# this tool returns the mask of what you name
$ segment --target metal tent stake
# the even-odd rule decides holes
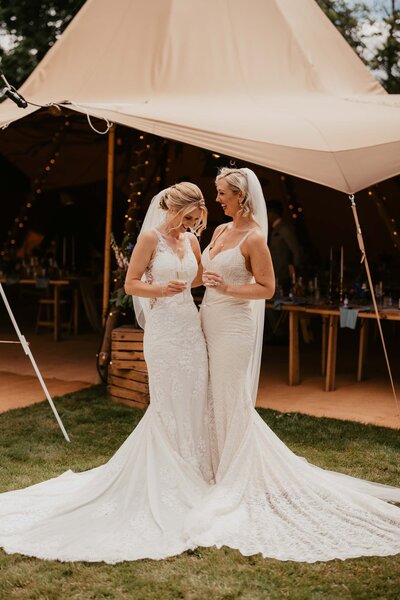
[[[376,300],[374,288],[366,254],[364,242],[358,216],[354,195],[348,195],[351,202],[351,206],[356,227],[357,237],[358,244],[361,252],[361,263],[364,262],[368,283],[370,288],[371,296],[373,304],[383,349],[391,385],[399,419],[400,419],[400,409],[398,399],[396,393],[390,364],[388,356],[384,337],[382,329],[380,316]]]
[[[29,358],[40,383],[56,419],[61,430],[67,442],[71,442],[55,406],[43,379],[25,337],[21,333],[5,294],[2,284],[0,282],[0,294],[3,300],[18,337],[20,342],[2,342],[5,343],[20,343],[25,353]]]

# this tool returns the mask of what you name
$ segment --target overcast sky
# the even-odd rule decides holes
[[[372,8],[374,12],[378,16],[382,16],[385,8],[390,9],[391,7],[391,0],[347,0],[347,4],[351,6],[358,2],[363,2]],[[396,8],[399,8],[400,4],[400,0],[396,0]]]

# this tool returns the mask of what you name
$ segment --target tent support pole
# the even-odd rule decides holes
[[[104,326],[107,316],[107,312],[109,303],[110,285],[111,253],[111,244],[112,215],[113,203],[114,179],[114,159],[115,137],[115,124],[109,129],[108,140],[107,176],[107,191],[106,214],[105,233],[104,256],[103,292],[102,314]]]
[[[361,263],[364,263],[365,267],[372,300],[378,328],[379,331],[383,349],[388,371],[392,390],[396,405],[398,416],[400,420],[400,408],[396,393],[390,364],[387,352],[386,345],[382,329],[381,322],[371,275],[365,249],[364,242],[357,211],[354,195],[349,195],[351,206],[356,227],[357,237],[358,244],[361,252]]]
[[[30,349],[29,345],[19,328],[4,291],[1,282],[0,284],[0,295],[2,298],[17,335],[19,340],[18,342],[14,341],[3,341],[0,343],[20,343],[25,353],[29,358],[36,375],[48,401],[59,426],[67,442],[71,441],[59,415],[38,367]]]

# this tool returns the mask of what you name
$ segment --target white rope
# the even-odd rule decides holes
[[[104,121],[105,121],[106,125],[106,129],[103,131],[98,130],[93,124],[91,120],[91,116],[88,111],[84,108],[73,102],[68,101],[68,105],[76,107],[79,111],[83,111],[87,118],[88,123],[92,130],[97,133],[101,135],[105,135],[109,132],[113,125],[113,123],[109,121],[106,117],[95,117]]]
[[[112,121],[111,123],[107,118],[100,117],[106,122],[107,129],[103,131],[101,131],[95,128],[91,121],[91,119],[89,113],[87,112],[86,114],[88,122],[93,131],[101,135],[105,135],[109,132],[113,125]]]
[[[396,405],[397,413],[400,421],[400,408],[399,403],[395,389],[392,373],[383,332],[381,324],[381,320],[378,308],[373,284],[368,262],[366,254],[364,242],[358,217],[356,204],[354,195],[349,195],[352,210],[356,226],[358,244],[361,252],[361,264],[364,262],[374,308],[377,324],[379,331],[389,376],[392,390]]]

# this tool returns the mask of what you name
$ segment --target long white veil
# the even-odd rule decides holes
[[[300,468],[302,461],[317,474],[326,480],[328,484],[333,485],[340,484],[348,486],[349,489],[392,502],[400,502],[400,489],[393,486],[381,484],[343,474],[339,472],[323,469],[315,465],[308,463],[303,457],[297,457],[301,460],[297,464],[297,468]],[[255,405],[257,394],[261,363],[265,309],[265,300],[252,300],[256,319],[256,333],[253,351],[248,372],[248,384],[252,393],[253,404]],[[247,168],[239,169],[246,174],[248,181],[248,188],[253,210],[253,214],[267,240],[268,232],[267,210],[265,201],[260,183],[254,172]]]
[[[249,366],[248,375],[248,384],[252,395],[253,405],[255,405],[257,396],[261,364],[265,310],[265,300],[253,300],[252,303],[256,321],[256,332],[253,351]],[[245,174],[248,182],[248,191],[254,217],[267,241],[268,235],[268,225],[266,204],[260,182],[254,172],[246,167],[239,170]]]
[[[166,216],[165,210],[160,209],[160,201],[168,188],[166,188],[153,197],[146,214],[138,237],[145,232],[156,228],[165,220]],[[150,299],[136,296],[132,296],[134,310],[137,322],[142,329],[144,330],[146,318],[150,310]],[[142,281],[146,280],[145,274],[142,277]]]

